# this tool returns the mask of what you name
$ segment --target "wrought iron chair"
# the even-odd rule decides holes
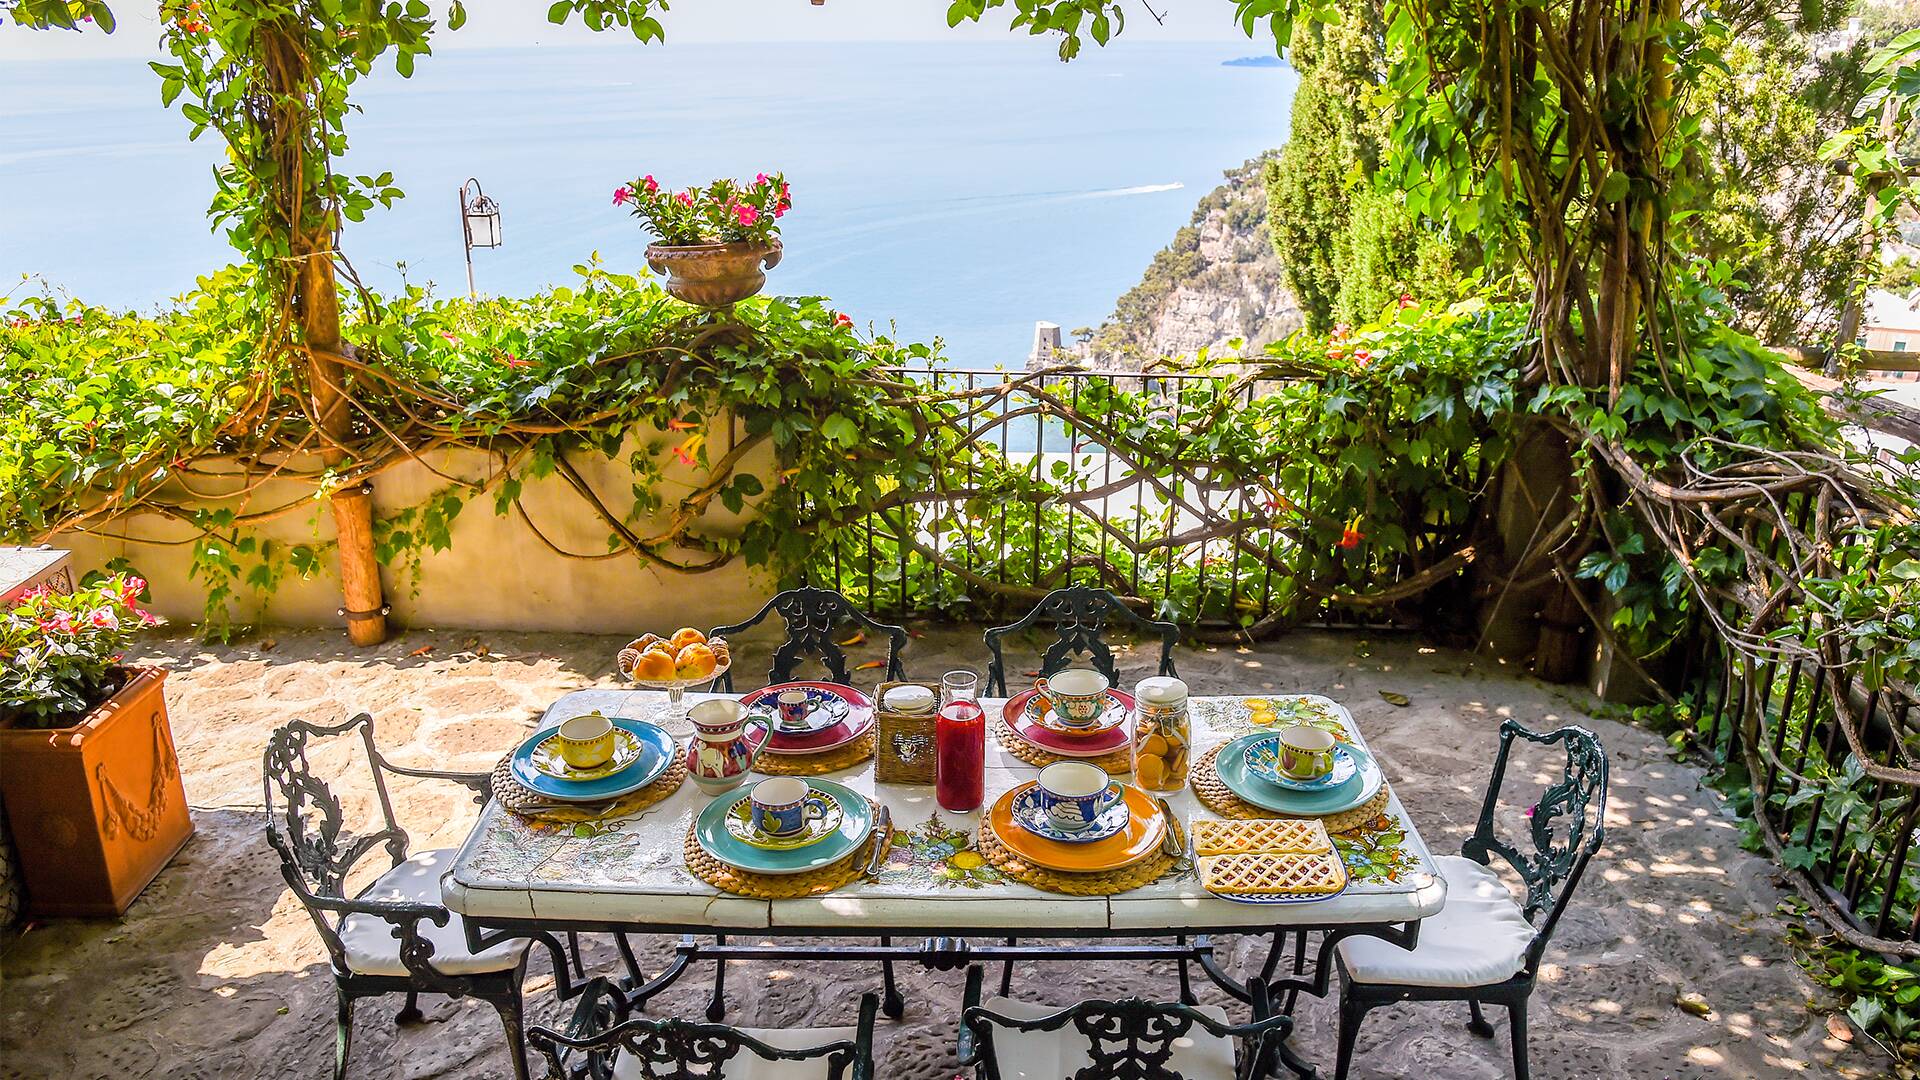
[[[1116,686],[1119,680],[1113,654],[1102,639],[1109,619],[1117,615],[1126,622],[1162,640],[1158,674],[1165,676],[1176,675],[1172,653],[1180,634],[1176,623],[1148,619],[1130,609],[1111,591],[1089,586],[1070,586],[1049,592],[1032,611],[1015,623],[987,629],[982,637],[990,653],[986,694],[1004,696],[1007,692],[1005,665],[1001,647],[1002,637],[1025,629],[1043,619],[1056,627],[1056,638],[1044,651],[1040,671],[1047,676],[1067,666],[1072,657],[1086,653],[1094,666]]]
[[[748,1029],[676,1019],[630,1018],[634,1010],[611,983],[597,978],[587,985],[564,1035],[539,1026],[529,1029],[528,1040],[547,1064],[547,1080],[871,1080],[875,1075],[873,1043],[878,997],[872,993],[862,997],[857,1028]]]
[[[977,964],[969,969],[962,1021],[961,1063],[974,1065],[981,1080],[1005,1080],[1069,1078],[1073,1080],[1258,1080],[1271,1076],[1293,1022],[1289,1016],[1271,1014],[1265,983],[1256,979],[1250,986],[1255,1008],[1251,1023],[1231,1025],[1222,1009],[1134,999],[1117,1001],[1089,1000],[1061,1009],[998,997],[980,1001],[984,972]]]
[[[1468,1001],[1470,1008],[1469,1030],[1483,1038],[1494,1035],[1481,1013],[1482,1002],[1508,1007],[1515,1080],[1527,1080],[1526,1011],[1538,968],[1551,935],[1588,864],[1603,842],[1608,770],[1604,748],[1592,732],[1572,725],[1541,734],[1508,719],[1501,725],[1499,749],[1476,830],[1463,846],[1464,856],[1441,856],[1434,861],[1449,886],[1445,909],[1420,925],[1416,947],[1410,951],[1374,937],[1350,937],[1337,942],[1337,961],[1342,976],[1336,1080],[1346,1078],[1359,1026],[1368,1010],[1399,1001]],[[1494,834],[1493,818],[1515,738],[1543,745],[1564,744],[1566,761],[1561,780],[1547,788],[1529,812],[1532,851],[1523,851]],[[1504,858],[1526,883],[1526,903],[1519,905],[1487,864],[1495,852]],[[1536,928],[1533,921],[1543,910],[1547,916]]]
[[[505,1028],[516,1077],[525,1080],[521,987],[530,942],[518,938],[474,952],[468,946],[463,919],[440,903],[440,879],[452,864],[452,848],[409,853],[409,835],[398,825],[385,784],[385,774],[444,780],[472,788],[478,802],[488,797],[488,775],[407,768],[388,763],[375,747],[372,716],[364,713],[332,727],[294,720],[273,733],[264,754],[263,767],[268,840],[280,857],[282,875],[310,915],[329,955],[337,992],[335,1079],[344,1077],[350,1051],[353,1005],[360,998],[405,992],[407,1002],[395,1018],[399,1024],[423,1019],[416,1000],[422,992],[483,999],[495,1007]],[[358,836],[345,828],[343,802],[311,770],[307,756],[311,743],[358,733],[368,760],[383,826]],[[361,857],[383,846],[392,865],[367,887],[348,897],[346,881]],[[563,955],[556,940],[544,937],[564,986]]]
[[[833,637],[849,622],[873,633],[885,635],[890,639],[886,678],[891,681],[905,678],[901,657],[910,639],[903,627],[881,623],[857,609],[837,591],[813,587],[802,587],[780,592],[750,618],[738,624],[715,627],[708,636],[728,636],[752,628],[777,611],[785,623],[788,637],[775,651],[767,680],[769,684],[791,680],[800,660],[808,657],[822,662],[835,682],[846,683],[849,678],[846,656]],[[718,689],[730,693],[734,691],[731,669],[716,681]]]

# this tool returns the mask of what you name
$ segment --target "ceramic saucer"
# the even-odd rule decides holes
[[[766,753],[800,755],[820,753],[840,747],[863,736],[873,727],[875,715],[871,700],[862,692],[852,687],[834,683],[801,681],[775,684],[742,696],[741,701],[744,707],[765,718],[771,733],[765,749]],[[844,718],[817,730],[802,734],[778,728],[769,712],[773,707],[773,699],[781,691],[795,688],[836,697],[847,705]]]
[[[1293,791],[1310,792],[1326,790],[1347,782],[1357,773],[1357,764],[1347,746],[1336,744],[1334,750],[1334,762],[1330,773],[1312,780],[1302,780],[1283,773],[1279,770],[1280,738],[1279,733],[1263,734],[1247,744],[1245,753],[1248,770],[1267,782]]]
[[[750,800],[736,801],[726,816],[725,824],[728,832],[734,839],[760,849],[770,851],[789,851],[803,848],[823,840],[839,831],[846,815],[838,800],[828,793],[814,789],[813,793],[821,796],[828,807],[822,818],[807,820],[803,828],[795,835],[775,838],[762,834],[752,826]]]
[[[1238,797],[1256,806],[1285,815],[1304,816],[1326,816],[1359,807],[1377,794],[1385,780],[1381,770],[1369,753],[1357,746],[1347,746],[1356,763],[1356,775],[1346,782],[1332,787],[1310,792],[1294,791],[1269,783],[1251,772],[1247,764],[1246,749],[1249,743],[1263,736],[1257,733],[1232,740],[1221,748],[1215,759],[1215,769],[1222,783]]]
[[[1043,693],[1036,691],[1025,703],[1024,710],[1029,721],[1062,736],[1078,739],[1092,738],[1123,725],[1132,706],[1132,700],[1121,692],[1109,689],[1105,692],[1106,702],[1101,715],[1091,724],[1077,726],[1066,723],[1053,709]]]
[[[784,684],[767,688],[749,704],[743,698],[743,707],[766,717],[775,732],[792,736],[803,736],[822,731],[847,719],[850,711],[849,701],[835,688],[827,685]],[[807,695],[809,709],[807,717],[799,723],[789,723],[780,718],[777,698],[780,693],[790,689],[797,689]]]
[[[1126,801],[1123,797],[1097,816],[1086,829],[1076,832],[1062,829],[1053,823],[1040,804],[1040,793],[1037,787],[1025,788],[1013,801],[1011,816],[1014,823],[1041,838],[1062,843],[1091,843],[1116,835],[1127,827],[1130,816]]]
[[[1036,720],[1030,707],[1037,694],[1036,690],[1029,690],[1007,701],[1002,718],[1017,737],[1039,748],[1060,756],[1085,758],[1098,757],[1128,748],[1129,740],[1124,723],[1106,728],[1093,735],[1081,736],[1063,735]],[[1127,710],[1133,707],[1134,699],[1124,692],[1109,690],[1108,694],[1118,703],[1110,711],[1119,713],[1123,721]]]
[[[845,812],[838,828],[814,843],[792,850],[767,850],[734,838],[727,823],[735,807],[748,800],[751,791],[740,791],[713,799],[695,820],[695,838],[704,851],[723,862],[749,872],[773,875],[790,875],[830,866],[854,853],[870,834],[874,823],[874,811],[865,797],[838,783],[818,778],[809,780],[809,785],[817,792],[830,796]]]

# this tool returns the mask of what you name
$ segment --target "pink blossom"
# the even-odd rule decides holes
[[[740,204],[734,208],[734,212],[741,226],[753,226],[756,222],[760,212],[754,207],[747,204]]]
[[[677,194],[675,197],[683,206],[691,208],[694,203],[694,197],[690,191],[684,191]]]
[[[851,317],[844,313],[836,313],[832,324],[837,328],[851,328],[853,324]]]
[[[613,206],[620,206],[625,204],[633,194],[631,187],[626,185],[617,188],[613,194],[612,200]]]
[[[763,172],[761,172],[756,175],[756,186],[762,186],[767,184],[770,178]]]
[[[650,174],[642,178],[641,185],[648,194],[652,194],[658,191],[659,185],[653,176]]]
[[[119,625],[118,619],[109,608],[103,607],[89,612],[88,621],[92,627],[102,629],[117,629]]]

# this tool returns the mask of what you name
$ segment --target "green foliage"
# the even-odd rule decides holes
[[[755,298],[722,319],[669,298],[655,285],[590,264],[579,266],[580,282],[523,299],[437,300],[416,287],[350,310],[346,332],[359,357],[378,369],[347,387],[368,414],[370,447],[409,425],[440,443],[488,449],[503,465],[486,480],[459,480],[419,506],[382,518],[375,540],[383,562],[402,563],[449,544],[452,522],[467,499],[488,492],[498,513],[510,513],[524,479],[553,473],[574,453],[613,454],[636,426],[671,433],[680,462],[708,480],[688,492],[636,451],[634,490],[607,512],[611,542],[669,562],[688,547],[720,561],[740,553],[756,565],[794,568],[814,552],[811,531],[864,512],[903,484],[925,484],[933,448],[883,368],[935,359],[931,347],[857,336],[848,320],[817,300]],[[206,456],[245,451],[279,453],[305,445],[312,426],[296,402],[254,398],[259,377],[244,274],[226,271],[158,317],[147,318],[33,297],[10,308],[0,340],[8,407],[0,422],[0,483],[23,496],[9,501],[0,528],[10,540],[28,540],[137,505],[194,525],[193,572],[210,591],[209,618],[216,631],[235,590],[269,593],[284,572],[315,573],[323,545],[267,545],[255,526],[311,507],[311,496],[270,507],[192,497],[196,474],[225,475]],[[738,471],[712,444],[709,426],[727,415],[741,419],[745,442],[771,442],[780,476],[761,478]],[[696,523],[708,500],[756,512],[740,540],[703,535]],[[639,537],[623,525],[664,507],[683,512],[685,527],[659,538]],[[293,467],[282,472],[325,494],[350,474]],[[352,482],[408,456],[367,453]]]
[[[1769,344],[1812,343],[1832,334],[1856,269],[1862,194],[1852,182],[1819,158],[1825,135],[1843,128],[1864,84],[1858,50],[1816,56],[1814,35],[1828,27],[1768,21],[1729,43],[1722,53],[1724,65],[1704,67],[1694,91],[1700,130],[1695,144],[1698,211],[1676,221],[1676,244],[1699,258],[1727,263],[1733,270],[1729,291],[1736,326]]]
[[[1147,379],[1138,391],[1110,381],[1088,381],[1056,404],[1070,413],[1055,448],[1095,442],[1117,453],[1119,464],[1007,459],[975,449],[943,458],[934,491],[967,491],[951,512],[891,509],[873,519],[874,545],[860,528],[840,532],[815,561],[815,572],[874,608],[958,608],[991,600],[989,583],[1060,583],[1059,568],[1083,565],[1094,580],[1155,599],[1164,618],[1252,623],[1264,595],[1285,618],[1309,617],[1320,605],[1441,564],[1463,545],[1474,523],[1474,495],[1511,449],[1517,357],[1531,341],[1522,310],[1474,303],[1443,311],[1395,306],[1383,321],[1334,338],[1302,332],[1265,350],[1271,369],[1199,366],[1187,379]],[[1157,499],[1130,510],[1108,505],[1099,530],[1072,501],[1090,470],[1100,485],[1124,480],[1128,468],[1162,486]],[[1172,501],[1203,502],[1208,491],[1245,491],[1248,497],[1219,499],[1223,530],[1247,542],[1178,540],[1197,528],[1171,512]],[[955,403],[934,403],[934,416],[951,416]]]
[[[1309,24],[1296,35],[1288,58],[1301,77],[1293,99],[1289,139],[1264,173],[1269,202],[1268,219],[1273,245],[1310,329],[1323,334],[1337,322],[1363,324],[1401,295],[1442,303],[1457,289],[1462,255],[1449,236],[1410,210],[1400,192],[1377,189],[1371,181],[1389,151],[1384,144],[1390,114],[1379,104],[1380,80],[1386,65],[1380,6],[1373,0],[1347,0],[1337,22]]]
[[[137,604],[147,585],[138,577],[121,575],[83,584],[67,595],[41,587],[28,592],[0,617],[0,724],[29,727],[63,727],[75,723],[116,689],[113,667],[137,630],[159,621]]]

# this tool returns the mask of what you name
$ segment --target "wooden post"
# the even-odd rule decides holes
[[[293,260],[290,291],[300,339],[293,347],[305,351],[312,413],[321,436],[320,457],[329,468],[340,466],[349,456],[344,447],[350,435],[351,415],[344,393],[343,343],[337,286],[333,267],[336,221],[329,207],[315,202],[314,192],[305,185],[303,164],[312,127],[317,124],[306,55],[293,24],[266,23],[257,28],[275,105],[267,121],[278,172],[275,192]],[[331,502],[344,603],[341,610],[354,646],[375,646],[386,639],[386,610],[373,543],[373,520],[370,485],[363,483],[332,493]]]
[[[298,281],[299,311],[304,343],[309,359],[309,379],[315,414],[326,441],[320,451],[325,465],[336,466],[348,457],[337,444],[349,434],[350,416],[341,388],[345,374],[337,359],[343,347],[337,289],[329,250],[306,249]],[[336,491],[331,498],[344,603],[342,609],[352,644],[365,647],[379,644],[386,639],[385,608],[378,563],[374,553],[371,485],[364,483]]]

